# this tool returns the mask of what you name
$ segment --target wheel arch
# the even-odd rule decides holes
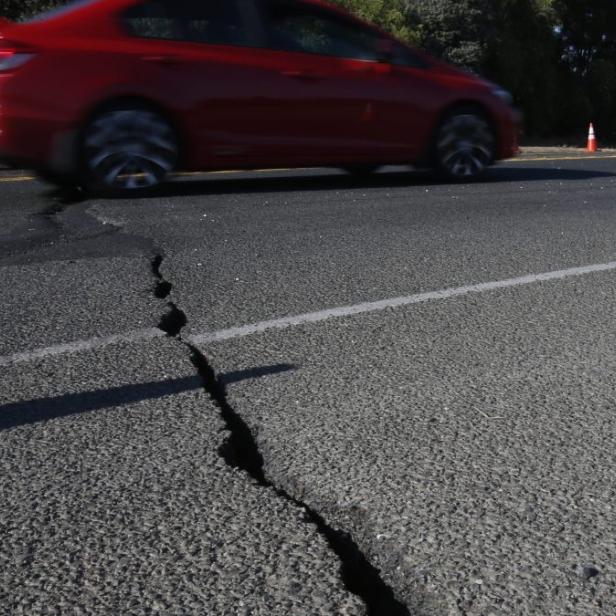
[[[495,153],[500,151],[500,135],[498,129],[498,124],[496,118],[488,106],[479,100],[471,98],[462,98],[451,102],[441,109],[436,116],[430,135],[424,157],[425,162],[429,164],[433,163],[435,159],[435,144],[439,129],[443,126],[445,120],[458,110],[469,109],[475,110],[485,117],[491,127],[495,141]]]
[[[174,130],[178,143],[179,152],[178,167],[182,167],[185,163],[185,158],[187,150],[187,142],[185,133],[177,115],[171,109],[155,99],[141,95],[115,95],[98,101],[90,106],[82,115],[77,132],[78,134],[76,146],[78,155],[82,140],[83,132],[92,121],[100,114],[110,110],[122,107],[130,107],[149,110],[158,114],[166,120]]]

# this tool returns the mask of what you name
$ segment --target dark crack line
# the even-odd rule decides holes
[[[180,335],[182,330],[187,324],[187,318],[184,312],[176,306],[172,301],[167,304],[168,310],[161,317],[158,327],[170,337],[176,337],[181,340]]]
[[[57,218],[71,205],[77,205],[83,202],[84,198],[79,191],[70,191],[66,189],[54,189],[45,194],[50,201],[48,205],[38,212],[31,215],[30,219],[42,218],[55,229],[61,229],[63,225]]]
[[[68,206],[83,203],[87,200],[87,195],[79,186],[71,187],[64,187],[53,189],[47,194],[53,199],[54,203],[47,208],[47,212],[54,214],[60,213]]]
[[[164,257],[162,254],[156,254],[152,260],[151,263],[152,272],[157,280],[154,290],[155,297],[159,299],[166,299],[171,293],[173,286],[171,283],[165,280],[160,270]]]
[[[329,525],[322,515],[305,503],[297,499],[267,479],[264,472],[264,461],[250,428],[228,402],[225,385],[216,375],[204,354],[192,344],[184,343],[191,351],[191,359],[203,381],[205,389],[218,407],[230,434],[218,451],[228,465],[243,470],[261,486],[272,489],[282,498],[305,511],[307,520],[315,525],[318,531],[326,540],[330,548],[338,557],[341,563],[341,576],[347,590],[363,600],[370,616],[411,616],[408,608],[396,598],[393,591],[382,578],[379,570],[370,563],[350,534]]]
[[[182,339],[181,332],[188,322],[186,315],[174,302],[168,302],[168,310],[161,318],[159,328],[189,349],[191,354],[190,358],[203,382],[204,389],[218,408],[229,434],[217,452],[229,466],[244,471],[262,487],[273,490],[277,495],[305,512],[306,521],[313,524],[339,559],[341,564],[341,577],[346,589],[364,602],[369,616],[411,616],[408,608],[396,598],[392,589],[386,584],[377,568],[372,565],[349,533],[334,528],[317,511],[268,480],[264,471],[264,461],[252,431],[241,416],[229,403],[225,384],[217,375],[207,358],[197,347]],[[160,268],[164,259],[163,254],[157,254],[152,261],[152,271],[158,281],[155,293],[161,283],[167,285],[168,292],[160,299],[167,299],[173,286],[161,275]]]
[[[161,317],[157,327],[171,337],[179,337],[183,328],[187,325],[187,318],[184,312],[173,302],[167,302],[167,311]],[[164,260],[164,255],[161,253],[156,253],[151,261],[151,269],[156,281],[154,289],[154,294],[157,299],[167,299],[171,293],[173,286],[170,282],[165,279],[160,269]]]
[[[86,201],[86,196],[79,188],[57,188],[47,192],[47,196],[52,202],[35,215],[43,218],[58,227],[62,226],[57,217],[64,212],[67,207],[80,204]]]
[[[26,218],[32,223],[23,225],[29,232],[32,225],[44,224],[47,228],[37,230],[37,235],[14,238],[12,233],[10,237],[6,236],[0,237],[0,258],[4,261],[21,256],[24,256],[40,248],[48,248],[53,246],[68,245],[88,240],[92,240],[118,232],[117,228],[105,230],[81,236],[70,237],[73,232],[60,217],[69,207],[83,204],[87,199],[83,191],[76,187],[65,187],[48,190],[44,195],[49,201],[48,205],[41,210],[31,214]]]

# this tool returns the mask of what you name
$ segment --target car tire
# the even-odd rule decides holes
[[[496,137],[493,129],[488,119],[482,111],[475,107],[459,107],[447,115],[438,128],[433,148],[434,165],[440,177],[450,181],[471,181],[481,178],[495,159],[496,145]]]
[[[81,139],[81,154],[83,185],[86,190],[110,196],[139,196],[150,192],[159,186],[176,167],[179,157],[179,145],[176,133],[170,122],[161,114],[145,106],[122,105],[105,109],[92,118],[84,128]]]

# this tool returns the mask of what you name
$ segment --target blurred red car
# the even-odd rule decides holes
[[[0,19],[0,159],[36,170],[46,178],[59,182],[70,180],[106,192],[138,191],[157,185],[173,170],[211,170],[237,168],[333,166],[364,174],[384,164],[432,165],[448,178],[475,178],[496,160],[516,155],[519,118],[506,91],[425,55],[339,9],[318,0],[81,0],[19,24]]]

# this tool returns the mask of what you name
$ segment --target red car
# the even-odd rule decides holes
[[[477,177],[496,160],[516,155],[519,118],[507,93],[496,86],[432,58],[335,7],[318,0],[81,0],[19,24],[0,19],[0,159],[31,169],[56,182],[77,181],[87,187],[112,193],[138,191],[157,185],[174,170],[204,170],[333,166],[364,174],[384,164],[431,165],[451,180]]]

